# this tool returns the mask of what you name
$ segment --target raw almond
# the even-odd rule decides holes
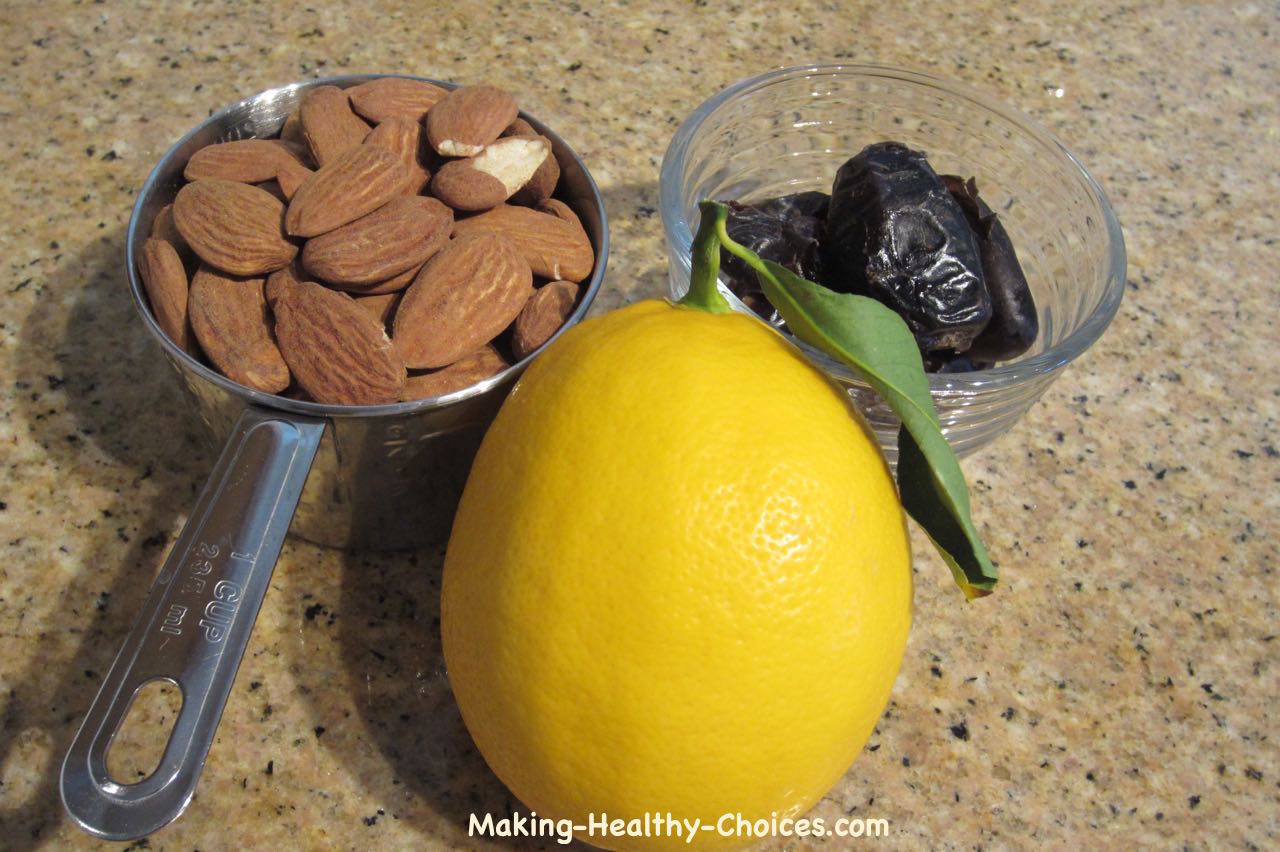
[[[299,115],[305,139],[312,156],[321,168],[361,144],[370,131],[371,127],[353,112],[346,92],[335,86],[319,86],[309,91],[304,97],[299,109]]]
[[[345,287],[341,285],[332,285],[337,289],[352,291],[357,295],[367,296],[401,292],[411,285],[425,264],[421,264],[386,280],[370,285],[362,285],[358,287]]]
[[[550,148],[546,141],[537,137],[508,137],[495,141],[473,157],[449,162],[436,173],[431,185],[432,193],[456,209],[468,211],[487,210],[501,203],[530,181],[548,155]]]
[[[510,199],[513,204],[535,207],[550,198],[559,182],[561,171],[550,142],[546,137],[539,136],[547,145],[547,154],[531,177]]]
[[[433,195],[458,211],[477,211],[488,210],[505,201],[509,195],[504,185],[498,178],[474,168],[470,159],[460,159],[446,162],[431,179],[430,190]]]
[[[400,292],[394,292],[383,294],[354,296],[356,303],[367,311],[386,327],[388,327],[401,296]]]
[[[174,201],[174,220],[178,231],[199,257],[212,266],[235,275],[245,276],[262,275],[286,265],[297,253],[297,246],[286,238],[283,232],[284,205],[269,193],[252,185],[226,180],[200,180],[183,185]]]
[[[285,120],[278,135],[281,141],[301,146],[303,149],[307,149],[306,140],[300,118],[300,111],[295,109]]]
[[[512,241],[493,233],[482,233],[453,240],[427,263],[404,295],[394,320],[393,337],[408,367],[421,369],[446,366],[491,340],[514,320],[532,293],[532,272]]]
[[[275,303],[285,291],[300,284],[301,279],[294,264],[290,264],[274,272],[267,277],[264,287],[264,297],[269,307],[274,307]]]
[[[311,274],[331,283],[347,285],[375,284],[421,264],[448,242],[453,220],[453,211],[435,198],[417,196],[400,196],[361,218],[307,241],[301,255],[303,267]]]
[[[510,366],[497,349],[489,343],[478,350],[443,368],[427,373],[409,376],[402,394],[401,400],[415,400],[450,393],[470,386],[501,372]]]
[[[557,199],[548,198],[536,206],[536,209],[570,224],[580,231],[584,239],[590,240],[576,212],[566,203]]]
[[[276,174],[276,178],[278,185],[286,199],[291,200],[299,188],[314,172],[299,161],[282,162]]]
[[[305,168],[293,151],[278,140],[252,139],[244,139],[209,145],[196,151],[189,160],[184,170],[186,180],[222,179],[248,183],[257,183],[274,179],[282,168],[297,167]]]
[[[325,233],[368,214],[403,192],[412,177],[404,162],[389,150],[379,146],[360,145],[319,169],[299,187],[289,205],[285,218],[285,225],[289,233],[296,236],[310,237]]]
[[[276,332],[282,353],[300,388],[320,403],[350,405],[371,405],[398,401],[405,384],[406,372],[404,364],[385,332],[383,325],[349,296],[314,283],[303,283],[284,289],[275,302]]]
[[[578,295],[579,285],[569,281],[560,280],[547,283],[536,290],[514,322],[512,332],[512,349],[516,359],[523,359],[551,338],[571,314]]]
[[[153,221],[150,237],[167,241],[179,252],[180,256],[191,253],[191,249],[178,231],[174,221],[172,204],[167,204],[158,211]]]
[[[423,81],[397,77],[384,77],[362,83],[347,90],[351,104],[355,111],[369,121],[379,124],[394,118],[405,118],[415,123],[420,122],[430,108],[447,94],[448,90]]]
[[[497,138],[518,115],[518,107],[515,98],[509,92],[490,85],[475,85],[455,89],[434,105],[427,113],[426,126],[429,142],[438,153],[447,156],[473,156]]]
[[[423,128],[419,122],[400,117],[392,117],[382,122],[366,137],[365,144],[384,147],[396,154],[412,172],[412,180],[405,191],[414,194],[420,192],[427,184],[431,177],[430,172],[423,163]]]
[[[538,133],[528,121],[518,116],[501,134],[503,137],[514,136],[535,136],[539,135]]]
[[[289,386],[290,374],[273,337],[261,278],[240,278],[229,276],[208,266],[202,266],[192,280],[189,302],[189,312],[192,329],[202,349],[217,369],[233,381],[259,391],[276,394]]]
[[[582,228],[550,214],[524,207],[503,204],[483,213],[455,222],[454,233],[457,237],[485,232],[506,236],[512,241],[537,275],[549,279],[562,279],[579,282],[590,276],[594,263],[594,255],[590,240]]]
[[[156,321],[167,337],[186,352],[192,352],[187,314],[189,284],[185,269],[176,248],[165,239],[151,238],[145,241],[139,256],[139,271]]]

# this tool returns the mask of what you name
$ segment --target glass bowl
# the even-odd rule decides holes
[[[1039,336],[1029,351],[1014,360],[981,371],[929,375],[931,391],[947,439],[959,457],[970,454],[1010,429],[1068,364],[1097,340],[1117,311],[1124,289],[1126,258],[1121,228],[1100,186],[1060,141],[1027,117],[957,83],[921,73],[871,65],[814,65],[776,70],[735,83],[701,105],[680,126],[664,156],[660,179],[660,204],[669,259],[670,295],[678,300],[689,288],[692,231],[699,201],[706,199],[749,201],[809,190],[829,191],[838,167],[870,143],[892,139],[925,152],[937,173],[976,177],[982,196],[998,214],[1013,243],[1034,296],[1039,318]],[[896,462],[898,420],[867,384],[850,369],[797,340],[800,349],[852,395],[877,434],[890,462]],[[721,282],[720,289],[737,309],[748,310]]]

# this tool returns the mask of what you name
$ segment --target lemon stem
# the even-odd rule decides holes
[[[757,273],[768,275],[770,274],[768,269],[760,257],[754,252],[737,243],[728,236],[726,227],[727,213],[727,207],[717,202],[704,202],[704,204],[713,203],[719,208],[719,215],[715,222],[717,239],[722,245],[724,249],[742,260]]]
[[[700,205],[700,224],[692,246],[690,289],[678,304],[714,313],[727,313],[733,309],[717,288],[717,282],[720,264],[720,241],[725,232],[724,223],[727,216],[727,207],[714,201],[702,201]]]

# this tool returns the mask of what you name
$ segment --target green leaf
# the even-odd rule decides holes
[[[997,581],[997,573],[971,519],[967,487],[957,459],[941,431],[918,348],[905,322],[894,311],[872,298],[838,293],[798,276],[778,264],[764,260],[729,238],[725,227],[726,207],[715,202],[702,202],[702,217],[715,223],[714,238],[756,271],[765,294],[795,336],[859,372],[903,422],[899,435],[898,486],[905,510],[921,525],[948,564],[957,583],[969,598],[990,593]],[[698,240],[713,238],[701,227]]]

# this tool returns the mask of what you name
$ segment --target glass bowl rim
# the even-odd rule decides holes
[[[1106,265],[1107,276],[1101,297],[1087,317],[1065,339],[1035,355],[987,369],[960,373],[929,373],[932,391],[979,390],[993,384],[1002,385],[1052,373],[1074,360],[1099,339],[1118,311],[1125,287],[1127,258],[1122,229],[1105,192],[1079,159],[1058,139],[1035,120],[963,83],[922,71],[880,64],[816,64],[781,67],[736,81],[703,102],[680,124],[663,157],[659,182],[660,208],[667,245],[684,260],[692,244],[692,229],[685,217],[677,161],[682,161],[693,138],[708,118],[725,104],[745,94],[779,82],[808,77],[836,76],[883,78],[938,90],[971,103],[1011,124],[1070,167],[1100,211],[1107,240]],[[787,338],[823,362],[824,367],[848,368],[787,333]]]

